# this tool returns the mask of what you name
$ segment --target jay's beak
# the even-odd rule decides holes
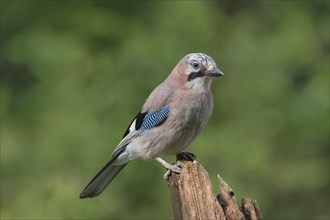
[[[224,75],[224,73],[218,69],[213,69],[215,70],[209,71],[208,70],[207,75],[213,77],[219,77]]]

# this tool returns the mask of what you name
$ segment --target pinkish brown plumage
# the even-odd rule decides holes
[[[213,107],[213,98],[210,89],[210,85],[213,77],[222,76],[223,74],[217,67],[215,61],[208,55],[201,53],[189,54],[182,58],[165,80],[151,92],[140,112],[133,120],[126,131],[122,140],[115,149],[109,161],[90,182],[82,192],[80,198],[94,197],[100,194],[113,179],[130,160],[141,158],[146,159],[152,158],[159,162],[165,167],[173,172],[180,173],[181,171],[178,166],[167,163],[162,157],[169,155],[174,155],[181,152],[195,139],[205,126],[211,114]]]

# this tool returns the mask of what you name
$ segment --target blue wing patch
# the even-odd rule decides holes
[[[154,127],[158,126],[163,123],[166,119],[170,111],[170,107],[168,106],[163,106],[154,112],[148,114],[148,112],[141,113],[141,112],[137,114],[130,124],[123,136],[123,138],[127,136],[131,131],[136,130],[140,130],[138,129],[145,130],[150,129]]]
[[[144,130],[150,129],[159,125],[165,121],[170,111],[170,107],[168,106],[162,106],[162,107],[155,111],[151,113],[146,115],[141,126],[141,129]]]

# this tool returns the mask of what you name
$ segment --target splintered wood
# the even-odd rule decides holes
[[[255,200],[242,198],[240,207],[236,201],[234,191],[229,186],[219,175],[217,176],[220,189],[220,193],[216,196],[214,193],[212,185],[206,170],[196,161],[178,161],[182,169],[182,174],[177,174],[171,173],[168,180],[170,191],[172,207],[175,220],[184,219],[196,219],[203,220],[201,219],[238,220],[261,220],[263,219],[259,208]]]

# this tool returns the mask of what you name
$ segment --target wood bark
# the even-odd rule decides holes
[[[175,220],[188,219],[196,219],[203,220],[201,219],[238,220],[262,220],[263,218],[260,210],[255,200],[244,198],[242,198],[240,205],[236,201],[234,191],[229,186],[219,175],[217,177],[219,185],[220,193],[215,195],[208,173],[195,159],[193,162],[189,161],[179,161],[177,162],[182,169],[182,174],[177,174],[171,173],[168,178],[173,214]]]

